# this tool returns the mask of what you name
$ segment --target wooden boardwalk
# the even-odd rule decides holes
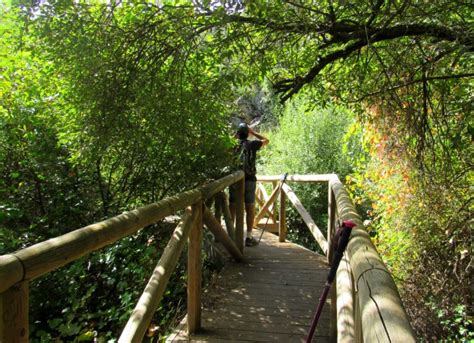
[[[245,261],[241,263],[229,262],[213,284],[203,293],[202,330],[197,334],[187,337],[185,320],[166,341],[171,342],[222,342],[226,341],[241,342],[304,342],[316,306],[328,273],[326,258],[293,243],[279,243],[276,235],[265,233],[259,246],[245,248]],[[326,301],[324,308],[313,342],[329,342],[330,322],[330,302]],[[254,235],[260,235],[257,230]]]

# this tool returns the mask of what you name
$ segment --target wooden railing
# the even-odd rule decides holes
[[[259,225],[262,217],[266,215],[273,219],[277,217],[275,203],[280,193],[279,216],[280,220],[278,224],[280,241],[284,241],[286,234],[286,217],[285,198],[289,200],[301,216],[330,263],[332,259],[334,246],[333,241],[337,222],[351,220],[357,225],[352,231],[351,237],[346,252],[337,272],[336,285],[332,294],[332,304],[333,312],[331,320],[331,328],[333,339],[339,342],[415,342],[415,337],[395,284],[390,274],[364,228],[355,207],[343,185],[335,174],[325,175],[291,175],[286,178],[286,182],[280,182],[281,176],[261,176],[257,178],[260,183],[273,182],[273,190],[269,197],[265,191],[264,187],[258,186],[257,197],[260,204],[260,210],[256,217],[255,225]],[[328,222],[326,239],[287,182],[323,182],[328,183]]]
[[[187,321],[188,331],[192,333],[199,329],[201,324],[201,248],[203,223],[237,262],[243,258],[244,191],[243,172],[237,172],[203,186],[177,195],[32,246],[11,254],[0,256],[0,342],[28,342],[28,298],[30,281],[131,234],[180,210],[185,210],[181,221],[173,233],[147,285],[121,335],[119,342],[140,342],[162,297],[167,284],[187,240],[188,242],[188,308]],[[333,254],[333,239],[337,221],[351,220],[358,225],[353,229],[352,236],[338,271],[333,294],[332,336],[340,342],[414,342],[415,338],[395,285],[363,226],[354,206],[342,184],[335,174],[322,175],[289,175],[283,183],[280,176],[258,176],[259,183],[271,182],[274,186],[269,196],[262,185],[258,187],[257,196],[260,207],[255,219],[256,226],[264,216],[271,217],[273,222],[278,225],[279,240],[284,243],[286,235],[286,201],[291,202],[302,218],[330,262]],[[292,182],[323,182],[328,184],[328,224],[326,237],[322,233],[289,185]],[[235,225],[231,218],[228,204],[223,189],[236,183],[236,216]],[[205,200],[215,199],[216,208],[215,215],[204,205]],[[221,225],[220,216],[224,216],[227,232]]]
[[[173,233],[147,285],[122,333],[119,342],[141,342],[147,328],[158,305],[186,242],[188,240],[188,317],[188,329],[191,333],[199,329],[201,320],[201,248],[203,223],[207,226],[235,259],[240,261],[243,257],[243,226],[244,208],[243,197],[244,191],[243,172],[239,171],[201,187],[165,199],[158,202],[85,227],[7,255],[0,256],[0,342],[28,342],[28,329],[29,285],[32,280],[116,241],[185,208],[182,220]],[[204,204],[205,201],[215,196],[234,183],[236,184],[236,219],[234,239],[230,238]],[[226,203],[221,201],[221,206],[227,214]]]

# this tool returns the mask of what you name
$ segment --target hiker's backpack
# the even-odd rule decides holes
[[[238,156],[240,167],[244,172],[246,177],[254,177],[256,174],[256,150],[252,149],[251,145],[251,141],[247,140],[242,140],[238,148]]]

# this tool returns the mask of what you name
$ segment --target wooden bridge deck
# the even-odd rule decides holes
[[[229,262],[219,276],[216,282],[203,293],[202,330],[197,334],[187,337],[185,320],[166,341],[171,342],[222,342],[226,341],[243,342],[304,342],[320,294],[324,286],[328,270],[326,258],[293,243],[279,243],[276,235],[265,233],[259,246],[245,248],[245,261],[241,263]],[[328,342],[330,329],[330,302],[327,301],[312,342]],[[258,230],[254,235],[259,235]]]

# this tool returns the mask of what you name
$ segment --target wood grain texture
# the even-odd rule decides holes
[[[244,261],[240,263],[229,262],[215,280],[212,287],[206,290],[203,301],[206,305],[202,313],[203,330],[189,337],[186,333],[186,327],[178,328],[167,341],[172,342],[188,341],[197,342],[250,341],[255,342],[304,342],[313,315],[328,272],[328,267],[325,257],[292,243],[279,243],[277,236],[265,232],[259,246],[247,248]],[[331,304],[327,301],[313,342],[329,342],[330,316]],[[261,233],[255,232],[256,238]],[[284,260],[284,267],[280,262]]]
[[[162,297],[169,279],[173,272],[192,228],[196,225],[196,222],[200,215],[197,211],[192,211],[187,208],[181,222],[174,231],[148,283],[124,329],[120,337],[119,342],[123,343],[130,342],[141,342],[148,326]]]
[[[357,290],[356,297],[355,325],[356,329],[356,340],[361,331],[365,342],[385,341],[410,343],[416,341],[415,337],[395,284],[365,229],[352,201],[340,181],[336,179],[330,182],[330,187],[333,191],[336,199],[338,215],[341,220],[352,220],[357,225],[352,230],[351,238],[346,249],[347,258],[350,264],[353,279]],[[357,330],[359,324],[361,329]]]
[[[16,284],[5,292],[0,294],[0,342],[17,343],[25,343],[29,342],[29,281],[24,281]]]
[[[191,334],[195,332],[201,327],[201,306],[202,276],[202,261],[201,254],[203,230],[203,219],[202,221],[203,204],[201,200],[192,206],[192,210],[197,213],[197,217],[189,235],[188,244],[188,264],[187,293],[188,330]]]
[[[5,291],[12,285],[23,280],[24,274],[23,267],[20,261],[17,257],[12,254],[0,256],[0,293]]]

